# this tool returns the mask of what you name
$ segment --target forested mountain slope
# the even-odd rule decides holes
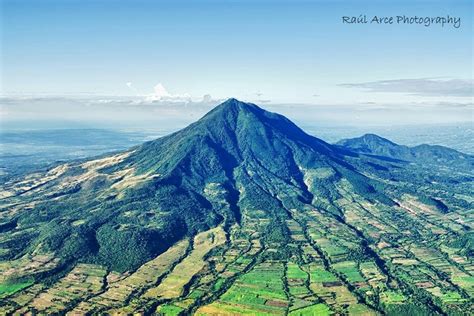
[[[63,164],[53,169],[7,182],[0,193],[0,310],[6,313],[33,311],[45,314],[109,313],[218,314],[287,314],[294,315],[344,313],[364,315],[385,313],[396,315],[469,314],[474,290],[472,191],[473,169],[453,167],[450,162],[439,168],[426,167],[427,155],[400,156],[397,145],[382,139],[346,142],[332,145],[307,134],[283,116],[268,112],[255,105],[229,99],[183,130],[114,155]],[[458,159],[457,153],[443,156],[446,160]]]

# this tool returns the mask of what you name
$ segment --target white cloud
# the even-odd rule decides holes
[[[202,99],[202,102],[209,103],[207,102],[212,102],[213,100],[212,96],[209,94],[205,94]]]
[[[128,82],[127,81],[126,86],[138,96],[140,95],[139,91],[134,87],[132,82]]]
[[[164,98],[170,97],[171,96],[161,83],[158,83],[154,88],[154,94],[153,96],[159,99]]]
[[[163,85],[162,83],[157,83],[159,84],[155,85],[153,94],[146,96],[146,101],[154,102],[157,101],[180,102],[191,102],[192,100],[189,94],[173,94],[169,93]]]
[[[457,79],[435,78],[421,78],[419,79],[406,79],[386,80],[358,83],[348,83],[342,84],[339,86],[354,88],[360,88],[370,92],[379,92],[400,93],[419,96],[435,96],[458,97],[469,97],[474,96],[474,80],[470,79]]]

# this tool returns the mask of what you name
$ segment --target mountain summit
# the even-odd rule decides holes
[[[0,298],[7,297],[0,305],[0,311],[7,313],[80,314],[144,313],[222,315],[244,312],[249,314],[328,313],[372,315],[383,313],[396,315],[445,313],[446,305],[431,294],[416,290],[420,286],[449,286],[449,298],[459,298],[459,304],[452,308],[461,311],[469,292],[467,259],[463,256],[472,252],[466,233],[471,225],[462,211],[469,208],[469,173],[424,169],[400,160],[366,153],[384,154],[375,147],[399,148],[395,144],[373,135],[334,146],[307,134],[284,116],[266,111],[256,105],[229,99],[186,128],[121,153],[82,161],[74,161],[6,183],[1,193],[0,252],[0,283]],[[456,256],[450,267],[440,249],[450,249],[447,254]],[[430,262],[440,262],[439,267],[414,258],[425,254]],[[410,268],[420,264],[417,274]],[[456,183],[455,190],[445,183]]]
[[[256,161],[265,162],[266,167],[276,172],[288,173],[288,166],[294,158],[289,159],[292,154],[307,155],[301,151],[307,151],[312,154],[317,153],[334,156],[338,150],[321,140],[308,135],[285,117],[274,113],[268,112],[253,104],[241,102],[235,99],[230,99],[215,108],[195,123],[182,130],[163,138],[145,144],[139,148],[125,161],[134,164],[139,161],[138,169],[150,171],[155,168],[157,172],[164,174],[179,166],[179,163],[203,163],[207,166],[199,166],[200,174],[210,166],[209,161],[221,164],[228,164],[233,162],[236,166],[246,162]],[[163,164],[161,160],[166,156],[167,163]],[[192,154],[192,161],[185,159],[190,158]],[[212,169],[216,171],[221,169]]]

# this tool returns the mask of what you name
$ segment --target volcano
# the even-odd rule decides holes
[[[83,314],[184,314],[218,315],[253,314],[270,315],[389,314],[398,315],[463,313],[474,292],[472,254],[472,219],[467,211],[472,205],[472,179],[472,156],[451,152],[445,158],[451,162],[435,170],[430,165],[430,158],[437,167],[444,162],[430,157],[432,151],[423,151],[422,161],[406,147],[400,155],[393,154],[398,145],[372,135],[362,144],[371,150],[358,150],[360,141],[347,141],[334,145],[307,134],[284,116],[266,111],[256,105],[229,99],[186,128],[123,152],[59,165],[6,183],[1,193],[0,228],[0,308],[4,313]],[[462,159],[464,168],[451,168],[455,159]],[[390,151],[379,148],[390,145]]]

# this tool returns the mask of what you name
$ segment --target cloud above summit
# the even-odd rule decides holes
[[[180,102],[187,102],[191,101],[191,98],[189,94],[173,94],[169,93],[162,83],[159,83],[154,86],[154,90],[152,94],[146,96],[146,100],[149,101],[159,101]]]
[[[474,80],[470,79],[455,79],[433,78],[421,78],[419,79],[403,79],[385,80],[357,83],[348,83],[340,84],[339,86],[351,88],[359,88],[371,92],[400,93],[409,95],[424,96],[435,96],[458,97],[470,97],[474,96]]]

